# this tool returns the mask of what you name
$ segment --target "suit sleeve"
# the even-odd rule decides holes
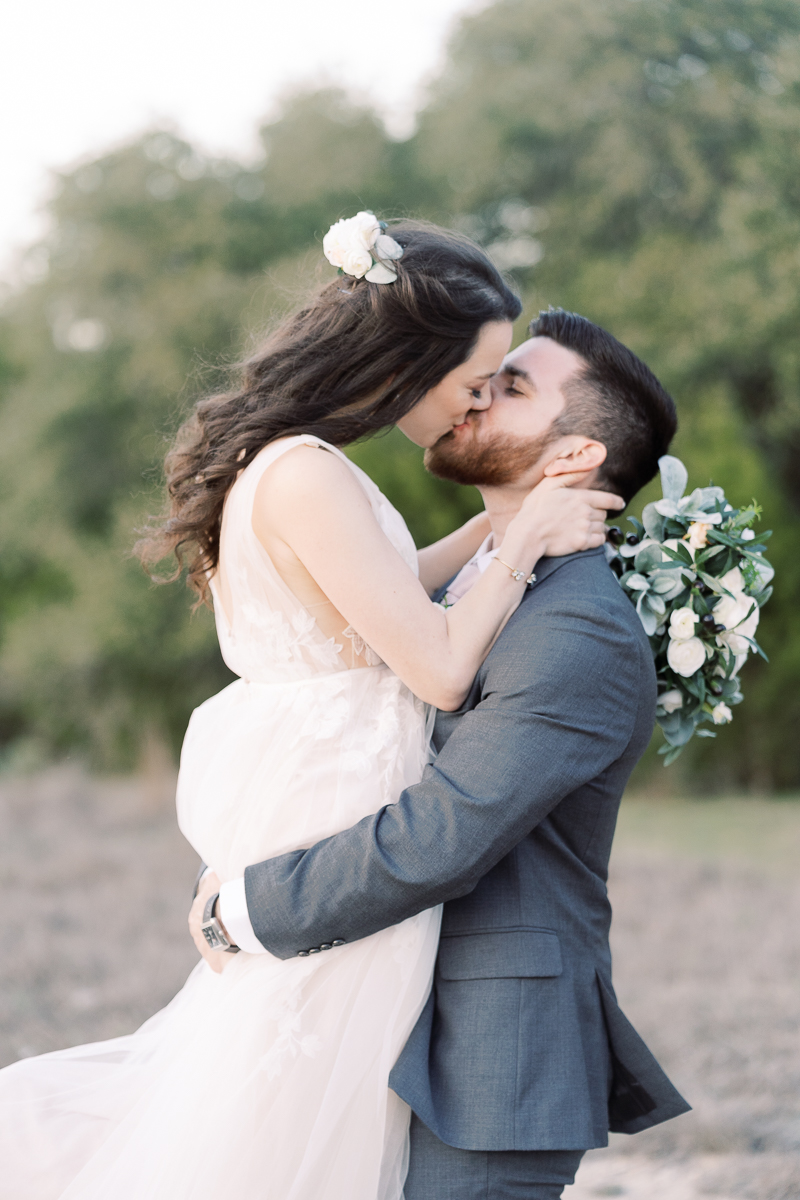
[[[488,659],[479,704],[465,714],[420,783],[406,789],[397,801],[342,832],[311,847],[248,867],[245,873],[247,903],[255,934],[268,951],[284,959],[321,944],[360,939],[428,908],[466,894],[567,795],[602,772],[623,753],[631,737],[642,682],[642,647],[621,615],[589,602],[573,602],[557,611],[530,611],[512,637],[503,636]]]

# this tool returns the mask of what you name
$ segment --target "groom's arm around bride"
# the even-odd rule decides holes
[[[391,1077],[392,1086],[444,1143],[470,1149],[582,1149],[606,1144],[608,1128],[633,1133],[688,1109],[621,1012],[612,989],[608,936],[611,914],[604,884],[619,801],[630,772],[649,741],[654,719],[655,681],[651,652],[635,611],[616,583],[600,550],[542,563],[538,581],[489,655],[467,701],[457,713],[439,715],[434,739],[439,754],[420,783],[404,792],[399,801],[322,844],[247,868],[245,882],[249,914],[258,939],[281,959],[337,942],[351,942],[444,901],[441,944],[433,994]]]

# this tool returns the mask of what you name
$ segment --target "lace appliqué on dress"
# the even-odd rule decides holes
[[[350,624],[342,632],[342,636],[347,638],[352,642],[354,657],[363,658],[367,666],[371,667],[383,665],[383,661],[370,647]]]
[[[299,1000],[300,988],[296,988],[276,1009],[266,1015],[266,1019],[277,1022],[278,1035],[268,1052],[261,1057],[258,1064],[259,1069],[265,1072],[270,1080],[280,1076],[286,1062],[295,1059],[301,1054],[311,1058],[315,1057],[322,1045],[322,1041],[316,1034],[302,1033],[302,1017],[297,1011]]]

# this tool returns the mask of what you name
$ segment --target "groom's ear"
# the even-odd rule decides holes
[[[607,456],[607,449],[603,443],[580,435],[569,435],[559,439],[551,449],[553,456],[545,467],[543,473],[547,478],[575,472],[591,472],[602,466]]]

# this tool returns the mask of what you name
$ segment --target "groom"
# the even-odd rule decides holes
[[[432,994],[390,1077],[390,1085],[413,1109],[406,1200],[555,1200],[573,1178],[585,1149],[606,1145],[608,1130],[634,1133],[689,1110],[617,1005],[611,981],[607,868],[620,796],[653,731],[656,687],[651,651],[635,611],[598,549],[538,563],[535,583],[488,655],[461,710],[437,715],[434,740],[438,756],[415,787],[358,825],[314,846],[251,866],[242,879],[223,885],[216,914],[233,940],[250,952],[268,951],[282,959],[330,951],[443,902],[441,939]],[[576,314],[550,310],[531,322],[529,339],[509,355],[494,382],[491,408],[470,414],[469,425],[446,435],[426,455],[427,468],[441,477],[480,487],[497,545],[529,489],[545,476],[590,467],[584,486],[606,488],[628,500],[652,478],[677,426],[673,401],[644,364],[606,332]],[[491,561],[491,539],[448,586],[448,600],[455,603]],[[204,878],[193,909],[194,922],[219,884]]]

